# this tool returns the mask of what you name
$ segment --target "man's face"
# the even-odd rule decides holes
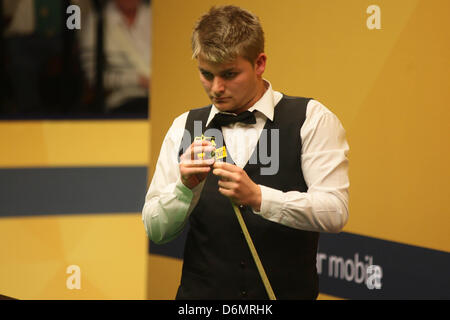
[[[266,58],[265,54],[261,53],[254,64],[245,59],[240,56],[231,62],[221,63],[213,63],[206,60],[201,57],[198,58],[198,66],[200,73],[200,80],[208,96],[216,107],[221,111],[240,113],[246,110],[259,100],[265,91],[262,76],[265,68]]]

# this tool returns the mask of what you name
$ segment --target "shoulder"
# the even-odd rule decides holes
[[[171,129],[178,128],[182,128],[184,129],[187,117],[188,117],[189,111],[186,111],[175,118],[172,123],[171,128]]]
[[[186,123],[189,117],[193,117],[194,119],[198,118],[202,115],[209,115],[211,105],[207,106],[198,108],[194,108],[181,114],[174,119],[171,126],[169,130],[169,134],[176,132],[176,136],[178,137],[179,135],[179,131],[185,129]]]
[[[323,104],[313,98],[302,97],[298,96],[289,96],[283,94],[283,100],[288,101],[295,102],[289,105],[293,106],[301,104],[306,108],[306,112],[305,117],[310,120],[312,119],[324,117],[328,116],[335,117],[335,114]]]
[[[190,110],[183,113],[175,118],[172,124],[172,127],[182,127],[184,128],[189,115],[193,116],[192,115],[209,114],[211,108],[211,105],[191,109]]]
[[[185,112],[175,118],[172,123],[166,134],[165,139],[164,139],[166,143],[169,142],[177,144],[183,135],[184,130],[187,117],[189,112]]]
[[[318,101],[313,99],[311,99],[308,103],[307,107],[306,116],[308,118],[312,118],[326,116],[334,115],[335,114],[331,111],[324,105]]]
[[[207,117],[209,114],[211,105],[205,107],[197,108],[192,109],[181,114],[174,119],[166,135],[165,140],[169,140],[172,144],[178,145],[180,144],[185,133],[186,126],[189,119],[196,119],[201,118],[202,113]]]
[[[194,108],[189,111],[190,114],[195,115],[209,114],[209,113],[211,109],[212,105],[208,105],[206,106],[201,107],[197,108]]]
[[[328,108],[324,105],[318,101],[313,99],[308,102],[305,122],[302,131],[306,133],[306,132],[311,131],[312,133],[318,130],[327,130],[331,132],[344,131],[342,124],[338,117]]]

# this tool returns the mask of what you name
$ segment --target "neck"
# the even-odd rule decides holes
[[[246,105],[237,112],[236,113],[238,114],[242,112],[246,111],[260,100],[266,91],[268,87],[268,86],[265,81],[261,78],[257,86],[255,94],[253,98],[245,104]]]

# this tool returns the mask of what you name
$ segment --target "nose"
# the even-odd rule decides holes
[[[217,76],[213,78],[213,80],[211,90],[214,95],[215,96],[217,97],[223,94],[225,90],[224,80]]]

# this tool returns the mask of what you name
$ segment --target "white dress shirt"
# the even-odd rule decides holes
[[[104,29],[104,52],[106,59],[104,74],[104,83],[105,89],[108,93],[105,99],[107,111],[113,110],[131,98],[148,96],[148,89],[141,86],[139,82],[140,75],[151,79],[151,27],[152,23],[151,6],[142,2],[137,9],[135,20],[131,26],[127,24],[123,15],[114,2],[109,2],[104,9],[105,24]],[[81,31],[81,62],[89,82],[92,86],[95,80],[96,28],[97,16],[92,12],[86,17],[86,22]]]
[[[299,133],[301,137],[302,145],[301,165],[305,181],[308,187],[307,192],[290,191],[285,192],[261,185],[261,205],[260,212],[253,212],[268,220],[302,230],[322,232],[339,232],[348,220],[348,156],[349,147],[346,140],[345,131],[337,117],[322,104],[314,100],[310,100],[307,106],[305,121]],[[186,112],[175,119],[165,137],[156,166],[155,172],[145,200],[142,217],[147,233],[153,242],[162,243],[172,240],[181,232],[190,214],[198,202],[205,180],[191,190],[181,182],[179,169],[178,154],[183,135],[188,112]],[[262,98],[248,110],[255,111],[256,124],[237,123],[222,127],[223,137],[229,153],[237,166],[243,168],[251,156],[267,119],[273,120],[274,109],[282,97],[281,93],[273,90],[269,82],[265,80],[268,88]],[[219,111],[213,104],[208,120],[207,125]]]

